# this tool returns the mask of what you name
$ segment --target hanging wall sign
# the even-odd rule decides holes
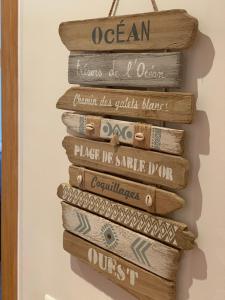
[[[153,213],[160,215],[165,215],[177,210],[184,206],[184,201],[181,197],[174,193],[148,185],[141,184],[134,181],[126,180],[120,177],[117,177],[107,174],[90,170],[75,166],[70,166],[69,170],[70,176],[70,184],[75,187],[107,197],[121,202],[144,210]]]
[[[63,241],[64,249],[72,255],[79,258],[79,259],[93,268],[121,287],[128,291],[139,299],[146,300],[156,299],[159,300],[175,300],[175,282],[164,279],[136,265],[129,262],[121,257],[116,255],[89,242],[82,239],[75,235],[65,231]]]
[[[185,224],[164,216],[183,207],[185,201],[172,190],[179,190],[186,187],[189,168],[189,162],[183,157],[184,149],[184,130],[166,126],[163,122],[190,124],[195,110],[195,98],[192,93],[176,92],[181,87],[183,78],[183,56],[181,50],[191,47],[198,30],[198,21],[183,10],[175,10],[115,17],[110,16],[117,1],[113,0],[109,18],[65,22],[60,25],[59,32],[62,41],[69,51],[68,77],[69,83],[74,84],[57,102],[57,108],[68,111],[63,113],[62,120],[66,127],[68,135],[62,141],[69,160],[72,164],[69,168],[69,183],[60,184],[57,193],[62,202],[62,212],[64,231],[64,249],[77,257],[141,300],[176,300],[175,283],[181,252],[194,247],[195,236]],[[173,93],[167,90],[173,87]]]
[[[166,279],[171,280],[175,280],[180,257],[180,251],[157,241],[146,237],[140,234],[100,217],[62,202],[63,220],[63,225],[65,229],[104,249],[108,250],[115,254],[123,257],[129,261]]]
[[[172,10],[166,11],[122,16],[107,18],[78,21],[74,21],[62,23],[59,28],[59,33],[62,41],[70,51],[111,51],[115,50],[119,51],[124,50],[157,50],[168,49],[166,50],[184,49],[191,46],[195,38],[198,27],[198,21],[194,18],[187,14],[186,10]]]
[[[65,184],[61,184],[58,189],[58,197],[68,203],[90,212],[98,215],[130,229],[179,249],[186,250],[194,248],[194,236],[191,232],[187,230],[187,225],[182,223],[149,214],[140,210],[130,207],[124,205],[94,194],[83,191]]]
[[[115,134],[118,136],[119,142],[141,148],[154,150],[179,155],[183,154],[183,149],[184,131],[162,127],[154,126],[147,124],[124,121],[93,116],[88,116],[67,112],[62,115],[62,121],[67,127],[69,133],[76,136],[79,135],[90,138],[105,140],[111,140]]]
[[[66,150],[69,160],[73,163],[80,166],[87,167],[100,171],[107,172],[120,175],[121,174],[129,178],[148,183],[158,184],[173,189],[180,189],[186,186],[189,166],[188,161],[183,158],[165,154],[122,146],[115,147],[108,143],[99,142],[67,136],[63,141],[63,146]]]
[[[119,117],[128,117],[147,120],[149,119],[179,123],[192,123],[193,115],[195,108],[194,96],[189,93],[167,92],[145,91],[113,89],[98,88],[82,87],[72,87],[57,101],[57,108],[67,110],[77,111],[105,116],[105,115]]]
[[[109,85],[110,86],[115,86],[152,87],[166,87],[175,88],[180,87],[181,81],[181,52],[157,53],[128,53],[88,54],[84,53],[78,54],[75,52],[71,52],[69,59],[69,83],[74,84],[85,84],[103,86]]]

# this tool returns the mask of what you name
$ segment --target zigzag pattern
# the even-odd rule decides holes
[[[179,228],[177,225],[168,222],[155,217],[148,214],[126,206],[119,204],[98,196],[80,190],[63,184],[63,194],[62,199],[79,207],[121,224],[125,225],[125,226],[167,243],[177,246],[176,233]]]
[[[160,150],[161,142],[161,129],[157,128],[152,128],[151,139],[151,144],[154,149]]]
[[[85,134],[86,130],[86,126],[87,120],[86,116],[80,115],[79,126],[79,133],[81,134]]]

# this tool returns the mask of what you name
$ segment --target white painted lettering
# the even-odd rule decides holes
[[[117,275],[116,273],[117,279],[119,279],[120,281],[124,281],[126,279],[126,275],[124,271],[122,266],[120,265],[118,265],[117,268]]]
[[[107,271],[108,266],[107,262],[108,264],[107,260],[107,257],[101,253],[99,253],[99,266],[102,271]]]
[[[118,264],[117,260],[110,257],[92,248],[91,247],[88,251],[88,259],[89,263],[94,265],[96,266],[102,271],[112,275],[115,278],[120,281],[125,281],[126,279],[127,278],[129,283],[131,286],[135,286],[137,280],[139,276],[137,272],[129,268],[127,268],[121,264]]]
[[[157,163],[149,162],[148,174],[151,175],[155,175],[170,181],[173,181],[173,169],[169,167],[163,166],[165,165],[160,165]]]
[[[131,269],[127,269],[127,274],[130,274],[130,284],[131,286],[135,286],[135,282],[137,278],[138,279],[139,274],[137,274],[139,273]]]
[[[88,252],[88,258],[89,262],[95,265],[97,264],[98,260],[98,254],[96,250],[92,248],[90,248]]]

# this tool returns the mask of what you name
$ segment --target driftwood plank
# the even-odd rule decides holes
[[[142,211],[96,195],[91,193],[85,192],[79,189],[74,188],[67,184],[61,184],[58,188],[58,197],[68,203],[90,212],[98,215],[125,227],[162,242],[179,249],[186,250],[193,249],[195,236],[190,232],[185,224],[168,219],[156,216]]]
[[[105,219],[77,208],[62,201],[63,225],[65,229],[95,244],[100,247],[120,256],[137,265],[142,267],[147,270],[168,280],[175,280],[180,257],[180,251],[156,241],[118,225]]]
[[[183,158],[166,154],[159,153],[151,151],[133,148],[134,147],[116,146],[116,147],[109,143],[98,142],[76,137],[66,136],[63,141],[63,146],[66,150],[69,160],[76,165],[93,169],[98,171],[111,173],[120,175],[146,183],[162,185],[163,186],[174,189],[181,189],[185,187],[187,183],[187,178],[189,166],[188,161]]]
[[[60,24],[59,33],[62,41],[69,50],[84,51],[100,51],[141,50],[184,49],[191,46],[195,38],[198,28],[198,20],[187,14],[186,10],[172,10],[166,11],[149,13],[132,15],[120,16],[108,18],[92,19],[81,21],[71,21]]]
[[[113,53],[89,54],[85,53],[79,54],[75,52],[71,52],[69,59],[69,68],[68,75],[69,83],[74,84],[105,86],[141,87],[174,88],[180,87],[181,81],[181,52],[143,53]]]
[[[119,120],[102,118],[102,117],[77,114],[66,112],[62,116],[62,121],[67,127],[69,133],[75,136],[83,136],[89,138],[105,140],[111,140],[115,134],[118,136],[119,142],[140,148],[149,149],[172,154],[179,155],[183,154],[184,130],[180,130],[156,126],[151,125],[149,124],[124,121]]]
[[[184,206],[184,200],[179,196],[177,194],[148,185],[141,184],[133,181],[126,180],[120,177],[117,177],[83,168],[78,167],[74,166],[70,166],[69,170],[70,178],[70,184],[75,187],[116,200],[129,205],[142,209],[146,211],[160,215],[165,215],[177,210]]]
[[[137,295],[138,299],[159,300],[175,300],[175,282],[168,281],[131,263],[126,260],[92,244],[70,233],[65,231],[63,241],[64,250],[71,254],[90,266],[97,271],[105,276],[110,280],[121,287],[130,292]]]
[[[194,96],[189,93],[167,92],[142,91],[134,90],[109,89],[84,87],[72,87],[57,101],[57,108],[66,110],[79,111],[88,114],[93,114],[105,116],[129,117],[134,118],[147,120],[152,119],[162,121],[166,121],[180,123],[192,123],[193,115],[195,109]]]

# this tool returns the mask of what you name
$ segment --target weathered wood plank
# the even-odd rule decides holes
[[[176,88],[180,87],[181,81],[181,60],[182,56],[180,52],[144,53],[109,53],[95,54],[85,53],[79,54],[75,52],[71,52],[69,59],[69,68],[68,75],[69,83],[74,84],[105,86],[139,87],[156,88]]]
[[[83,168],[78,167],[74,166],[70,166],[69,170],[70,178],[70,184],[75,187],[107,197],[138,208],[142,209],[146,211],[160,215],[165,215],[177,210],[184,206],[184,200],[179,196],[177,194],[160,189],[153,186],[141,184],[133,181],[126,180],[120,177],[117,177]]]
[[[180,257],[180,251],[156,241],[118,225],[105,219],[77,208],[62,201],[63,225],[65,229],[97,245],[98,246],[124,258],[147,270],[168,280],[175,280]]]
[[[71,21],[60,24],[59,33],[62,41],[69,50],[84,51],[102,51],[141,50],[184,49],[190,47],[195,39],[198,28],[198,20],[187,14],[186,10],[171,10],[169,11],[165,11],[131,15],[120,16],[108,18],[92,19],[81,21]]]
[[[66,136],[63,141],[63,146],[66,150],[69,160],[76,165],[93,169],[98,171],[121,175],[133,179],[146,183],[162,185],[163,186],[174,189],[181,189],[185,187],[187,183],[187,178],[189,166],[188,162],[186,159],[179,157],[146,150],[138,149],[132,147],[118,146],[114,147],[113,144],[94,141],[70,136]]]
[[[83,87],[72,87],[57,101],[57,108],[67,110],[78,111],[90,114],[90,113],[98,115],[107,116],[128,117],[147,120],[152,119],[156,120],[180,123],[192,123],[193,114],[195,109],[194,96],[188,93],[144,91],[132,90],[110,89]]]
[[[126,260],[92,244],[70,233],[65,231],[63,238],[63,242],[64,250],[84,262],[116,284],[123,288],[129,292],[139,295],[139,299],[160,300],[175,300],[175,282],[168,281],[131,263]]]
[[[193,249],[195,237],[192,232],[188,231],[187,225],[173,220],[160,217],[147,213],[129,206],[126,206],[103,197],[74,188],[67,184],[61,184],[58,188],[58,197],[68,203],[90,212],[98,215],[125,227],[159,241],[179,249],[184,250]]]
[[[89,138],[105,140],[111,140],[115,134],[117,135],[120,142],[125,144],[132,145],[139,148],[155,150],[158,151],[178,155],[182,155],[183,151],[184,134],[184,130],[180,130],[163,127],[155,126],[149,124],[124,121],[119,120],[102,118],[102,117],[77,114],[66,112],[62,116],[62,121],[67,127],[69,133],[75,136],[81,136]]]

